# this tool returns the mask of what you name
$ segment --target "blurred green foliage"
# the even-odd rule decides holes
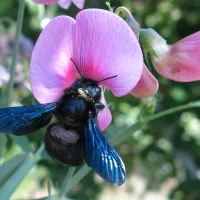
[[[170,115],[146,125],[143,129],[134,133],[129,139],[118,146],[117,149],[125,163],[127,171],[127,181],[124,187],[116,189],[123,192],[124,188],[131,194],[131,190],[138,191],[131,186],[134,181],[133,174],[137,174],[144,178],[146,184],[141,199],[150,190],[154,190],[158,192],[163,185],[171,179],[175,182],[167,193],[169,199],[182,200],[200,200],[200,194],[199,189],[200,167],[200,115],[199,110],[192,109],[186,112]],[[154,29],[164,37],[169,43],[173,43],[178,40],[200,30],[200,0],[189,1],[177,0],[112,0],[111,3],[112,7],[126,6],[140,23],[141,27],[146,28],[150,27]],[[196,100],[200,99],[200,82],[186,83],[179,83],[165,79],[160,76],[153,71],[160,84],[159,91],[153,98],[141,100],[133,97],[129,95],[119,99],[113,96],[110,92],[106,92],[106,96],[113,115],[113,120],[112,124],[106,132],[108,137],[118,130],[123,130],[138,120],[144,117],[163,110]],[[39,163],[38,167],[33,169],[18,188],[11,199],[29,199],[34,197],[39,189],[44,196],[47,196],[47,191],[46,180],[51,179],[54,191],[60,188],[64,177],[67,171],[67,167],[57,163],[44,154],[43,159]],[[73,4],[69,10],[64,10],[56,5],[48,6],[34,5],[30,0],[26,2],[25,16],[23,27],[23,34],[35,42],[41,30],[41,22],[48,18],[63,14],[75,17],[78,10]],[[108,184],[100,180],[94,173],[90,172],[69,194],[69,198],[80,200],[90,200],[97,199],[104,194],[107,188],[111,191],[115,189]],[[1,159],[1,163],[17,155],[19,156],[16,163],[14,160],[7,161],[16,165],[20,165],[26,155],[22,154],[22,150],[29,148],[36,150],[43,141],[45,128],[34,134],[32,134],[20,141],[9,137],[7,139],[6,148]],[[18,2],[12,0],[0,1],[0,37],[4,34],[13,32],[13,27],[16,21]],[[34,104],[35,100],[28,89],[20,88],[16,85],[14,93],[14,103],[20,102],[24,105]],[[91,0],[86,0],[85,8],[98,8],[107,9],[104,0],[97,1]],[[29,61],[27,58],[22,60],[26,77],[26,81],[28,81]],[[1,63],[7,68],[10,61],[9,55],[6,55]],[[28,137],[30,143],[30,147],[24,146]],[[0,94],[4,94],[6,89],[2,88]],[[1,103],[4,102],[4,95],[1,96]]]

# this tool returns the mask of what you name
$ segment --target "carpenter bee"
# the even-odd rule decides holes
[[[81,76],[81,78],[75,81],[70,87],[65,89],[63,96],[56,102],[31,106],[27,106],[4,108],[0,108],[0,131],[7,134],[24,135],[34,132],[43,127],[47,126],[50,122],[53,115],[58,119],[58,123],[52,124],[47,128],[45,136],[45,149],[52,158],[61,163],[73,166],[77,166],[81,165],[85,162],[99,175],[104,179],[115,185],[120,185],[124,183],[126,176],[124,165],[120,157],[107,140],[99,128],[97,121],[97,114],[106,107],[100,102],[102,91],[98,84],[100,82],[117,76],[110,77],[99,81],[88,79],[82,76],[78,68],[72,60],[74,65]]]

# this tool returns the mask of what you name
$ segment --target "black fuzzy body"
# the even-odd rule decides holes
[[[83,78],[76,81],[70,88],[66,89],[64,95],[59,99],[56,111],[54,113],[60,123],[53,124],[48,127],[45,138],[45,147],[48,153],[52,158],[61,163],[66,164],[73,166],[77,166],[84,163],[84,130],[89,118],[96,118],[99,106],[101,104],[103,109],[104,105],[100,103],[101,93],[101,89],[96,82],[88,79]],[[81,95],[78,91],[80,88],[89,93],[91,98],[87,99]],[[59,128],[54,128],[55,125]],[[74,140],[71,138],[76,138]]]

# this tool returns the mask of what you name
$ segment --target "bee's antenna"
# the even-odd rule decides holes
[[[118,77],[117,76],[118,75],[113,76],[103,79],[97,82],[99,83],[104,81],[107,80],[114,78]]]
[[[84,78],[84,77],[81,73],[79,69],[71,57],[71,60],[73,64],[76,68],[76,69],[82,78]]]

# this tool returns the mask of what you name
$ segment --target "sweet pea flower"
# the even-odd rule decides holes
[[[159,85],[158,81],[157,80],[149,70],[144,63],[143,68],[142,75],[138,83],[133,89],[130,94],[131,94],[136,97],[141,98],[148,98],[152,96],[157,92]]]
[[[30,80],[32,91],[36,99],[41,103],[57,102],[63,94],[65,89],[71,86],[73,82],[80,78],[71,60],[72,59],[84,77],[97,81],[101,80],[105,78],[117,75],[117,77],[101,82],[101,86],[110,89],[115,96],[119,97],[128,94],[136,85],[141,77],[143,66],[143,58],[140,46],[135,36],[130,28],[123,19],[108,11],[99,9],[87,9],[80,12],[76,17],[76,21],[72,18],[68,16],[60,16],[55,18],[45,27],[36,43],[31,59]],[[104,96],[102,95],[102,102],[105,106],[104,110],[98,113],[97,120],[102,131],[110,124],[112,117]]]
[[[158,88],[159,85],[157,80],[153,75],[148,69],[145,64],[143,64],[143,68],[142,75],[137,85],[133,89],[130,93],[131,94],[136,97],[141,98],[147,98],[152,96],[157,92]],[[126,16],[127,17],[126,21],[127,23],[134,33],[137,39],[139,40],[140,29],[140,25],[139,24],[134,18],[130,12],[126,7],[118,7],[115,12],[116,14],[120,14],[118,13],[123,12]]]
[[[167,43],[157,32],[152,29],[143,29],[141,35],[141,41],[145,50],[149,52],[154,66],[156,71],[162,76],[169,79],[180,82],[188,82],[200,80],[200,66],[199,68],[200,62],[200,31],[193,34],[175,43],[176,44],[168,45]]]
[[[58,5],[64,9],[68,9],[70,6],[72,2],[80,9],[83,9],[85,0],[33,0],[33,2],[40,4],[48,4],[46,5],[51,4],[60,4]]]

